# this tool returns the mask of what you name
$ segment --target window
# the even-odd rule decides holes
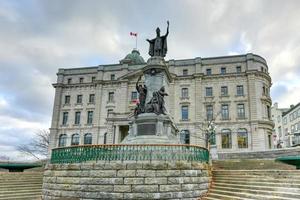
[[[113,109],[108,109],[107,112],[107,117],[111,114],[113,113]]]
[[[262,94],[265,95],[266,95],[266,89],[264,85],[262,88]]]
[[[241,66],[237,66],[236,69],[236,73],[241,73]]]
[[[183,69],[182,73],[183,71],[183,76],[187,76],[188,74],[188,69]]]
[[[96,77],[92,76],[94,77],[91,77],[91,81],[94,82],[96,81]]]
[[[85,78],[80,77],[82,78],[79,78],[79,83],[83,83],[84,79]]]
[[[285,126],[287,123],[287,117],[284,117],[283,120]]]
[[[66,146],[67,136],[66,134],[61,134],[59,137],[59,141],[58,146],[61,147],[65,147]]]
[[[267,105],[266,108],[267,106],[267,115],[268,119],[271,119],[271,113],[270,106]]]
[[[103,140],[103,144],[106,144],[107,142],[107,133],[108,132],[104,133]]]
[[[182,144],[190,144],[190,134],[188,130],[182,130],[180,133],[180,140]]]
[[[71,140],[71,145],[79,145],[79,142],[80,138],[79,134],[75,133],[77,134],[73,134]]]
[[[92,134],[90,133],[86,133],[84,136],[84,144],[92,144]]]
[[[221,109],[222,119],[224,120],[228,120],[229,119],[229,115],[228,104],[223,104]]]
[[[92,124],[93,122],[93,111],[88,111],[87,114],[87,124]]]
[[[65,98],[65,102],[64,100],[65,104],[70,104],[70,95],[66,95]]]
[[[237,107],[237,112],[238,118],[243,119],[245,118],[245,113],[244,104],[238,104]]]
[[[206,107],[206,111],[207,121],[209,121],[213,119],[213,106],[211,105],[207,105]]]
[[[226,74],[226,67],[222,67],[220,72],[222,75]]]
[[[209,68],[207,69],[206,70],[206,75],[211,75],[212,74],[212,70]]]
[[[221,132],[221,139],[222,145],[221,143],[222,148],[226,149],[231,148],[232,148],[232,142],[231,131],[227,129],[223,130]]]
[[[188,88],[182,88],[181,93],[182,98],[188,98]]]
[[[111,74],[111,80],[115,80],[115,74]]]
[[[138,95],[136,91],[133,91],[131,94],[131,101],[134,101],[138,99]]]
[[[281,121],[281,116],[279,114],[277,117],[277,122],[280,123]]]
[[[247,130],[245,129],[239,129],[237,133],[238,147],[239,148],[248,148],[248,137]]]
[[[71,84],[72,82],[72,78],[68,78],[67,81],[68,84]]]
[[[81,113],[82,112],[79,111],[75,112],[75,123],[76,125],[80,124],[80,117]]]
[[[95,101],[95,94],[90,94],[89,97],[89,103],[94,103]]]
[[[77,103],[80,104],[82,103],[82,95],[77,95]]]
[[[66,125],[68,120],[68,112],[63,112],[63,116],[62,125]]]
[[[182,120],[188,120],[188,106],[182,106],[181,108]]]
[[[264,70],[264,68],[262,66],[261,69],[262,73]]]
[[[222,86],[221,89],[221,96],[228,96],[228,87],[226,86]]]
[[[213,92],[212,87],[206,87],[206,96],[208,97],[209,96],[213,96]]]
[[[109,92],[108,96],[108,100],[109,102],[113,102],[114,100],[114,92]]]
[[[237,88],[237,96],[243,96],[244,94],[243,85],[238,85]]]

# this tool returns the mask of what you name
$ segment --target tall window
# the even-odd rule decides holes
[[[221,132],[221,138],[222,144],[222,148],[232,148],[232,140],[231,131],[228,129],[223,129]]]
[[[212,87],[206,87],[206,96],[213,96],[213,92]]]
[[[212,70],[209,68],[207,69],[206,70],[206,75],[211,75],[212,74]]]
[[[90,94],[89,97],[89,103],[94,103],[95,101],[95,94]]]
[[[236,72],[239,73],[241,73],[241,66],[237,66],[236,68]]]
[[[237,135],[238,144],[238,148],[248,148],[248,137],[247,130],[245,129],[239,129]]]
[[[183,71],[183,76],[187,76],[188,74],[188,69],[183,69],[182,73]]]
[[[63,116],[62,125],[66,125],[68,120],[68,112],[63,112]]]
[[[180,139],[182,144],[190,144],[190,134],[188,130],[182,130],[180,133]]]
[[[68,84],[71,84],[72,82],[72,78],[68,78],[67,81]]]
[[[109,102],[113,102],[114,100],[114,92],[109,92],[108,96],[108,100]]]
[[[96,78],[97,77],[92,76],[94,77],[91,77],[91,81],[94,82],[95,82]]]
[[[85,78],[80,77],[82,78],[79,78],[79,82],[82,83],[83,83],[84,79]]]
[[[238,104],[237,107],[237,114],[238,118],[243,119],[245,118],[245,111],[244,104]]]
[[[66,104],[70,104],[70,95],[66,95],[65,98],[64,104],[65,103]]]
[[[71,145],[79,145],[80,138],[79,134],[75,133],[77,134],[73,134],[71,140]]]
[[[237,88],[237,96],[243,96],[244,94],[243,85],[238,85]]]
[[[209,121],[213,119],[213,106],[211,105],[207,105],[206,107],[206,111],[207,121]]]
[[[115,74],[111,74],[111,80],[115,80]]]
[[[87,124],[92,124],[93,122],[93,111],[88,111],[87,114]]]
[[[82,103],[82,95],[77,95],[77,103]]]
[[[138,99],[138,95],[136,91],[133,91],[131,94],[131,101],[134,101]]]
[[[222,119],[224,120],[228,120],[229,118],[229,111],[228,106],[229,108],[228,104],[223,104],[221,109]]]
[[[80,117],[81,113],[82,112],[79,111],[75,112],[75,123],[76,125],[80,124]]]
[[[67,136],[66,134],[61,134],[59,137],[59,141],[58,146],[61,147],[65,147],[66,146]]]
[[[107,133],[108,132],[104,133],[103,144],[106,144],[107,142]]]
[[[221,86],[221,96],[227,96],[228,94],[228,87],[226,86]]]
[[[267,105],[266,108],[267,106],[267,115],[268,119],[271,119],[271,111],[270,106]]]
[[[86,133],[84,136],[84,144],[92,144],[92,134],[90,133]]]
[[[182,88],[181,90],[181,94],[182,98],[188,98],[188,94],[189,96],[188,92],[188,88]]]
[[[188,106],[182,106],[181,108],[182,120],[188,120]]]
[[[226,74],[226,67],[222,67],[220,72],[222,75]]]

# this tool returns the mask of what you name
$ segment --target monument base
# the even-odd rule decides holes
[[[171,119],[168,115],[157,115],[153,113],[142,113],[132,120],[132,123],[129,131],[129,135],[122,141],[122,144],[180,144],[180,140],[178,134],[178,130],[175,126]]]

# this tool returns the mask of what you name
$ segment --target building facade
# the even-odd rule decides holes
[[[283,145],[278,147],[292,147],[298,145],[300,145],[300,104],[299,102],[296,106],[292,105],[288,108],[278,108],[278,103],[277,104],[276,102],[272,108],[272,118],[275,124],[274,129],[278,143],[282,144]]]
[[[271,119],[271,100],[270,95],[271,79],[268,72],[268,67],[264,58],[254,54],[244,55],[190,59],[178,60],[170,60],[166,61],[172,80],[166,92],[170,95],[166,97],[166,107],[180,131],[179,135],[183,143],[205,145],[205,132],[208,124],[213,123],[215,127],[217,148],[219,152],[255,151],[273,148],[272,132],[274,124]],[[119,64],[103,65],[92,67],[58,69],[57,78],[57,83],[53,84],[55,91],[55,96],[52,122],[50,130],[50,148],[73,145],[86,144],[109,144],[120,143],[128,134],[130,118],[138,100],[138,94],[136,90],[136,82],[139,77],[141,70],[146,64],[136,49],[131,52]]]

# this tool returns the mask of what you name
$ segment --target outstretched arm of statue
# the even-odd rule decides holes
[[[167,31],[165,35],[167,37],[169,33],[169,21],[167,21]]]
[[[153,41],[148,39],[145,40],[149,42],[149,43],[153,43]]]

